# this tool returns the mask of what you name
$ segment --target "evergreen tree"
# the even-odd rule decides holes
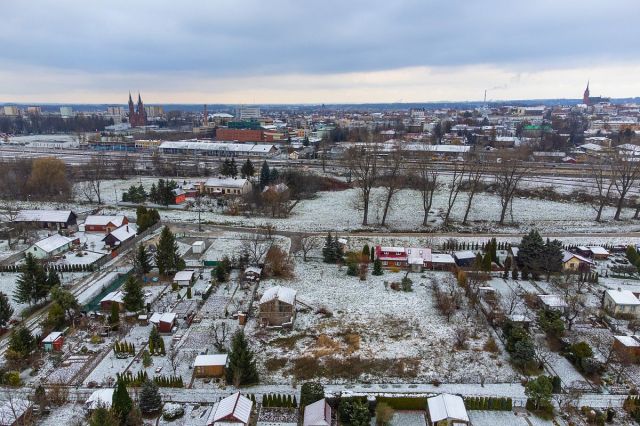
[[[130,312],[136,312],[144,308],[144,297],[141,285],[139,280],[135,276],[131,275],[128,278],[123,287],[123,301],[125,309]]]
[[[64,328],[65,322],[65,311],[57,302],[53,302],[50,307],[47,315],[46,324],[55,330],[59,330]]]
[[[231,167],[229,159],[225,159],[221,165],[219,171],[222,176],[228,177],[231,175],[230,168]]]
[[[269,183],[274,183],[278,180],[280,175],[278,170],[275,168],[274,168],[270,170]]]
[[[333,242],[333,246],[332,248],[335,254],[336,261],[339,262],[343,260],[344,254],[342,247],[338,240],[338,236],[336,235],[335,234]]]
[[[534,279],[537,279],[539,275],[544,268],[544,248],[545,244],[541,236],[536,230],[533,230],[523,237],[519,248],[517,260],[518,267],[523,271],[527,271],[532,274]]]
[[[365,244],[362,250],[362,254],[364,258],[366,255],[367,260],[369,259],[370,255],[370,249],[368,245],[369,244]]]
[[[336,253],[334,248],[333,239],[331,233],[329,232],[326,239],[325,244],[322,250],[323,260],[326,263],[336,263]]]
[[[265,160],[262,165],[260,175],[260,188],[261,190],[270,183],[271,172],[270,171],[268,163]]]
[[[155,183],[153,184],[152,185],[149,194],[149,198],[151,202],[156,203],[158,203],[158,190]]]
[[[238,174],[238,168],[234,158],[232,158],[230,163],[229,166],[229,175],[234,178],[236,178]]]
[[[22,358],[27,358],[35,350],[37,346],[37,342],[31,333],[28,328],[22,326],[17,329],[14,329],[11,333],[9,340],[8,349],[13,352],[17,354]]]
[[[324,392],[324,388],[322,384],[317,382],[305,382],[301,387],[301,392],[300,407],[305,407],[312,403],[319,401],[325,397]]]
[[[48,271],[46,282],[46,286],[49,290],[61,284],[61,281],[59,276],[57,272],[52,268],[51,267]]]
[[[243,165],[241,169],[241,173],[242,177],[247,178],[252,177],[255,173],[255,169],[253,164],[250,159],[247,159],[245,163]]]
[[[94,410],[88,422],[88,426],[118,426],[120,423],[118,419],[114,415],[111,411],[103,406],[100,406],[95,409]]]
[[[482,261],[482,270],[486,272],[491,272],[492,266],[491,252],[487,252],[483,258]]]
[[[178,247],[175,237],[168,227],[165,226],[162,231],[160,237],[157,248],[156,257],[156,264],[161,275],[164,275],[179,270],[181,265],[182,267],[185,262],[180,262],[181,258],[179,254]]]
[[[186,293],[186,295],[187,299],[191,299],[192,298],[192,294],[191,287],[188,287]]]
[[[351,262],[349,262],[347,266],[347,275],[350,276],[356,276],[358,275],[358,271],[357,266],[355,263]]]
[[[133,407],[133,402],[127,390],[124,380],[120,379],[117,382],[112,398],[112,405],[111,407],[115,415],[124,423],[127,417],[131,411]]]
[[[159,342],[163,342],[163,340],[158,330],[155,326],[153,326],[150,332],[149,339],[149,351],[152,355],[153,354],[157,352],[161,352],[161,348],[160,347],[161,343]]]
[[[117,303],[111,303],[111,308],[110,312],[109,323],[113,326],[117,325],[119,322],[119,311],[120,313],[119,304]]]
[[[162,400],[159,392],[158,385],[154,382],[147,379],[142,382],[142,385],[139,396],[139,405],[140,409],[143,414],[150,414],[155,413],[160,411],[162,407]]]
[[[245,337],[244,332],[240,329],[233,337],[231,347],[231,351],[229,355],[229,363],[226,373],[227,381],[236,386],[244,386],[258,383],[259,380],[253,352],[249,347]]]
[[[383,275],[382,262],[379,260],[381,259],[375,259],[373,265],[373,270],[372,275],[378,276]]]
[[[504,265],[503,279],[508,279],[509,277],[509,273],[511,269],[512,263],[511,257],[507,257],[505,260]]]
[[[17,284],[13,297],[14,301],[18,303],[24,303],[33,304],[47,295],[46,274],[42,267],[31,253],[27,253],[24,264],[20,268],[21,272],[16,282]]]
[[[0,328],[5,328],[8,322],[11,318],[14,312],[14,310],[10,303],[10,302],[6,294],[0,291]]]
[[[139,275],[148,274],[151,270],[151,255],[142,243],[139,243],[135,258],[135,265],[136,273]]]
[[[562,244],[559,240],[555,240],[551,241],[547,238],[542,254],[542,268],[546,274],[548,281],[552,273],[560,272],[562,270],[563,260]]]

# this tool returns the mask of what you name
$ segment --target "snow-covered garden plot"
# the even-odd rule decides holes
[[[556,423],[550,420],[544,420],[534,416],[524,417],[515,416],[512,411],[489,411],[469,410],[467,412],[470,420],[474,426],[552,426]]]
[[[399,282],[405,274],[387,272],[382,276],[370,276],[364,281],[346,275],[346,269],[317,262],[299,262],[296,267],[296,278],[286,282],[267,280],[260,284],[258,297],[269,287],[279,284],[297,290],[297,299],[312,308],[305,311],[299,311],[292,331],[281,332],[262,329],[252,320],[246,328],[254,343],[265,383],[288,383],[293,372],[298,376],[309,374],[313,375],[313,371],[304,371],[305,365],[316,369],[318,376],[336,380],[429,382],[435,380],[446,382],[498,382],[517,380],[516,375],[504,357],[481,350],[492,332],[472,315],[467,318],[464,310],[458,311],[449,323],[434,307],[431,285],[452,279],[451,273],[429,272],[409,275],[413,280],[413,292],[394,291],[383,282]],[[455,334],[457,327],[469,331],[468,349],[455,350]],[[343,367],[352,371],[339,371]]]
[[[131,185],[138,187],[140,183],[148,194],[152,185],[157,183],[159,178],[145,177],[140,177],[138,178],[107,180],[101,182],[101,197],[103,203],[112,204],[122,201],[122,194],[128,190]],[[81,189],[83,182],[75,183],[73,192],[75,195],[76,201],[83,202],[87,202],[86,197],[83,197]]]
[[[82,404],[73,404],[69,403],[55,409],[47,416],[38,419],[38,424],[42,426],[56,426],[67,425],[82,424],[85,422],[86,412]]]
[[[169,421],[165,420],[161,416],[157,424],[161,426],[203,426],[207,425],[208,417],[212,408],[212,405],[189,404],[182,404],[184,411],[184,415],[177,419]]]
[[[49,374],[46,379],[47,383],[52,384],[59,384],[70,385],[75,376],[79,373],[92,356],[90,355],[72,355],[66,359]]]
[[[201,258],[203,261],[217,261],[226,256],[230,258],[235,257],[242,253],[244,247],[252,243],[254,234],[250,233],[232,232],[221,232],[219,236],[209,240],[209,246]],[[289,251],[291,244],[291,239],[275,234],[273,244],[277,245],[287,252]],[[265,249],[273,242],[258,243],[261,249]]]

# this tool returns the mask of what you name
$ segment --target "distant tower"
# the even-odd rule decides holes
[[[143,126],[147,125],[147,116],[146,111],[139,92],[137,107],[135,107],[129,92],[129,100],[128,104],[129,108],[129,122],[132,128],[133,127]]]
[[[590,97],[589,84],[589,80],[583,95],[583,103],[587,105],[590,105]]]
[[[204,104],[203,119],[203,127],[207,127],[208,125],[208,117],[207,106],[208,105]]]
[[[129,101],[128,99],[129,114],[130,122],[135,115],[134,103],[133,103],[132,99],[131,92],[129,92]]]

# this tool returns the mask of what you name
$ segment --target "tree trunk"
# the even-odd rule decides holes
[[[601,216],[605,203],[604,199],[603,201],[602,200],[597,211],[596,222],[600,222],[601,220]]]
[[[468,214],[469,214],[472,203],[473,198],[475,194],[474,192],[473,192],[469,194],[469,197],[465,212],[462,224],[465,225],[467,224]]]
[[[363,214],[363,218],[362,225],[364,226],[368,226],[368,219],[369,199],[369,195],[367,194],[363,196],[363,205],[364,209]]]
[[[626,194],[621,194],[618,200],[616,207],[616,211],[614,216],[614,220],[620,220],[620,217],[621,211],[623,207],[624,199]]]
[[[383,215],[381,223],[381,226],[385,226],[386,222],[387,215],[391,200],[393,196],[393,192],[394,191],[390,190],[387,193],[387,195],[384,208]]]
[[[499,223],[499,225],[504,225],[504,221],[509,203],[507,202],[502,206],[501,211],[501,213]]]

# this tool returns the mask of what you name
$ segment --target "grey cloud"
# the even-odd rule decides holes
[[[572,64],[633,61],[638,58],[640,2],[629,0],[605,2],[595,0],[533,1],[492,0],[482,1],[423,1],[413,0],[377,1],[300,0],[156,1],[112,0],[108,2],[32,0],[16,2],[2,2],[3,29],[0,33],[0,60],[16,64],[91,72],[128,73],[198,72],[217,77],[303,73],[316,74],[382,70],[416,66],[445,66],[491,64],[542,69]]]

